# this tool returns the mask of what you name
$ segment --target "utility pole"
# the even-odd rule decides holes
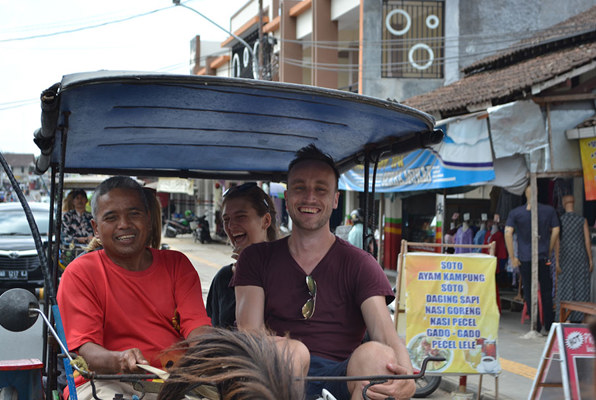
[[[172,0],[174,5],[182,7],[187,9],[197,14],[212,24],[225,32],[229,34],[241,43],[247,50],[253,59],[258,64],[256,68],[258,70],[260,70],[260,65],[258,62],[258,58],[255,59],[255,55],[251,46],[244,40],[232,32],[223,27],[200,12],[180,2],[180,0]],[[262,21],[260,19],[260,26],[262,25]],[[262,0],[259,1],[262,3]],[[262,4],[259,5],[262,7]]]
[[[258,32],[258,48],[257,52],[258,62],[258,68],[257,75],[259,80],[263,80],[263,52],[264,48],[263,39],[263,0],[259,0],[258,6],[259,8]]]

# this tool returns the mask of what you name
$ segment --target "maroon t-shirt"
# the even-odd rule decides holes
[[[388,305],[394,298],[391,286],[381,267],[370,254],[338,238],[311,274],[317,284],[317,290],[315,312],[309,320],[305,320],[301,311],[303,306],[310,298],[305,273],[289,253],[288,237],[274,242],[266,242],[253,245],[243,251],[237,263],[231,286],[258,286],[263,288],[265,293],[265,325],[281,336],[289,332],[291,338],[301,340],[309,349],[311,354],[338,361],[346,360],[356,347],[360,345],[366,328],[360,307],[365,300],[373,296],[385,296]]]

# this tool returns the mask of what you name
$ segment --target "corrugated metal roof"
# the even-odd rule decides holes
[[[24,167],[33,166],[35,161],[35,157],[33,153],[26,154],[28,153],[2,153],[7,163],[12,167]]]

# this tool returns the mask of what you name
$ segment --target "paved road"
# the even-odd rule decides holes
[[[191,235],[179,235],[175,238],[165,238],[161,241],[167,244],[173,249],[183,252],[192,262],[200,277],[203,293],[204,300],[206,300],[210,284],[214,276],[222,266],[227,265],[234,261],[232,258],[232,247],[226,243],[220,242],[216,242],[208,244],[195,243]]]

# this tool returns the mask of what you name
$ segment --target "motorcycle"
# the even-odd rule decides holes
[[[196,217],[192,216],[193,217],[188,217],[176,219],[172,218],[165,221],[164,234],[167,237],[175,237],[179,234],[187,234],[194,233],[197,228],[198,224]]]
[[[218,239],[223,241],[227,240],[227,235],[223,227],[223,220],[221,214],[221,210],[220,212],[219,210],[215,212],[215,234]]]
[[[197,219],[197,227],[193,230],[193,234],[195,242],[201,242],[201,244],[214,242],[212,238],[211,239],[209,223],[205,214]]]

